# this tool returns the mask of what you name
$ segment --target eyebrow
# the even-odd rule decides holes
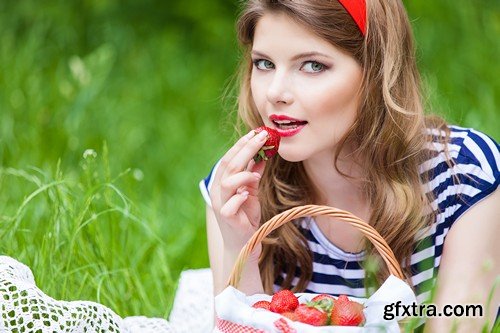
[[[307,58],[313,56],[320,56],[328,58],[332,58],[331,57],[325,54],[320,52],[313,51],[311,52],[307,52],[298,54],[292,57],[291,60],[294,61],[300,59]],[[270,57],[263,53],[258,51],[252,50],[252,55],[265,58],[270,58]]]

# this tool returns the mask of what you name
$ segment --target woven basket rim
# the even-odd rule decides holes
[[[241,250],[236,260],[228,280],[227,285],[237,288],[243,268],[250,254],[257,245],[274,230],[289,222],[299,218],[308,216],[312,217],[321,215],[338,218],[340,221],[348,223],[362,232],[367,239],[372,243],[379,253],[387,266],[390,273],[403,280],[404,275],[398,262],[392,250],[380,234],[371,226],[360,218],[350,212],[333,207],[324,205],[303,205],[291,208],[276,215],[261,225],[258,229]]]

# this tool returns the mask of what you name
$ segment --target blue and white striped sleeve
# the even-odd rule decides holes
[[[206,178],[202,179],[199,183],[199,187],[203,197],[206,203],[209,207],[212,207],[211,202],[210,196],[209,195],[212,184],[217,170],[220,163],[220,159],[212,168],[210,172]]]
[[[481,132],[475,130],[456,127],[454,131],[463,133],[460,151],[455,161],[457,165],[456,170],[456,175],[460,178],[460,183],[457,188],[456,199],[461,206],[455,213],[455,220],[466,212],[471,207],[492,193],[497,189],[500,182],[500,146],[492,138]]]

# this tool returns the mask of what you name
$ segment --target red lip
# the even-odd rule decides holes
[[[279,115],[273,114],[269,116],[269,118],[274,125],[275,130],[279,133],[281,137],[290,137],[295,135],[299,133],[305,126],[309,122],[302,120],[298,119],[284,115]],[[296,127],[294,128],[290,128],[286,129],[280,128],[281,127],[274,122],[276,121],[289,121],[298,123]]]
[[[303,120],[298,119],[294,118],[284,115],[277,115],[273,114],[269,116],[269,118],[271,121],[282,120],[286,120],[298,122],[303,122]]]

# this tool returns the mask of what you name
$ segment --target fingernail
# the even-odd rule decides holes
[[[239,194],[245,197],[246,197],[250,194],[249,193],[248,191],[244,191],[241,193]]]
[[[251,131],[247,133],[244,137],[249,139],[253,137],[255,135],[255,131],[253,130],[251,130]]]
[[[261,179],[261,175],[259,173],[255,172],[253,172],[253,174],[257,179]]]
[[[261,139],[267,138],[268,132],[264,130],[265,131],[260,132],[258,135],[258,139],[263,140]]]

